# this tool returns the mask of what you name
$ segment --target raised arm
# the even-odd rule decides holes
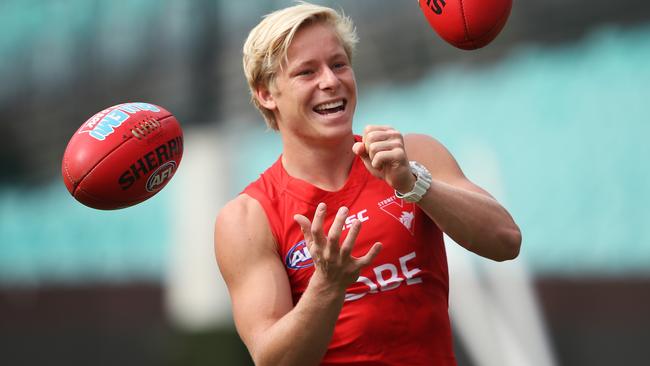
[[[486,191],[466,178],[453,156],[440,142],[426,135],[408,135],[404,138],[408,159],[418,161],[425,165],[432,174],[433,181],[430,189],[418,204],[438,225],[446,233],[455,241],[471,251],[488,258],[499,261],[513,259],[518,256],[521,242],[521,233],[508,211]]]
[[[451,154],[441,143],[429,136],[415,134],[403,136],[397,131],[387,126],[368,126],[364,132],[364,144],[356,143],[353,150],[362,157],[374,174],[383,178],[395,189],[402,193],[410,191],[414,187],[415,179],[408,166],[408,160],[414,160],[426,166],[433,178],[430,188],[421,200],[417,203],[438,226],[455,241],[467,249],[484,257],[499,261],[512,259],[518,256],[521,242],[520,230],[507,210],[487,192],[467,179]]]
[[[360,268],[370,263],[379,248],[372,249],[366,256],[356,259],[349,254],[359,229],[360,222],[354,226],[339,249],[338,243],[344,218],[348,215],[345,209],[340,210],[329,233],[325,235],[322,227],[326,208],[320,205],[312,221],[302,216],[296,218],[303,230],[308,246],[316,264],[316,269],[301,299],[293,306],[289,282],[263,209],[257,201],[246,195],[241,195],[224,207],[217,219],[215,227],[215,253],[219,267],[230,293],[235,324],[256,365],[317,365],[323,357],[332,336],[335,324],[342,306],[347,286],[356,280]]]

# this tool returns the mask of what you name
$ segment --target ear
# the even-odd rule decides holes
[[[259,104],[263,107],[270,110],[276,110],[277,106],[273,96],[270,90],[267,86],[258,86],[255,91],[255,96]]]

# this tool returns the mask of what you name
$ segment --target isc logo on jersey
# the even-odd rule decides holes
[[[345,219],[345,223],[342,229],[344,231],[352,226],[353,222],[356,221],[364,222],[369,220],[369,218],[367,215],[367,209],[364,209],[355,214],[353,214],[349,216]]]
[[[154,105],[147,103],[125,103],[113,108],[106,109],[98,113],[89,119],[80,129],[77,133],[87,133],[96,140],[103,141],[128,119],[133,114],[140,111],[145,111],[160,112],[160,109]]]
[[[305,240],[301,240],[301,241],[294,245],[288,252],[285,258],[285,263],[288,268],[296,270],[313,266],[313,261],[306,244]]]

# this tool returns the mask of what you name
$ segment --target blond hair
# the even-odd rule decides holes
[[[272,111],[263,107],[256,98],[255,92],[260,87],[271,87],[275,77],[283,61],[287,61],[288,49],[296,33],[303,25],[320,22],[332,25],[348,57],[351,61],[358,38],[352,20],[344,14],[330,8],[303,2],[296,5],[267,14],[259,24],[251,30],[243,48],[243,66],[245,75],[251,94],[251,101],[262,114],[268,127],[278,131],[277,122]]]

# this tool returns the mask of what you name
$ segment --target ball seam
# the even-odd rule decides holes
[[[459,0],[460,6],[461,16],[463,21],[463,25],[465,30],[465,38],[466,40],[470,40],[469,34],[470,34],[467,20],[464,9],[463,0]]]
[[[477,47],[476,45],[482,43],[484,39],[491,37],[493,32],[498,28],[501,23],[505,23],[511,11],[511,7],[508,7],[501,15],[498,22],[495,23],[482,37],[475,39],[469,39],[461,44],[463,46],[468,46]],[[471,49],[476,49],[475,47]]]
[[[79,187],[78,189],[75,189],[75,192],[80,191],[97,202],[103,204],[112,204],[110,205],[116,204],[123,205],[119,207],[107,209],[102,208],[102,210],[112,210],[124,208],[140,203],[151,197],[148,197],[144,199],[140,199],[126,202],[116,201],[108,199],[101,198]],[[96,208],[95,206],[91,208]]]
[[[90,169],[80,178],[73,192],[73,197],[79,187],[85,178],[95,170],[101,163],[107,157],[112,153],[134,137],[133,136],[129,136],[128,138],[124,140],[119,144],[109,151]]]

